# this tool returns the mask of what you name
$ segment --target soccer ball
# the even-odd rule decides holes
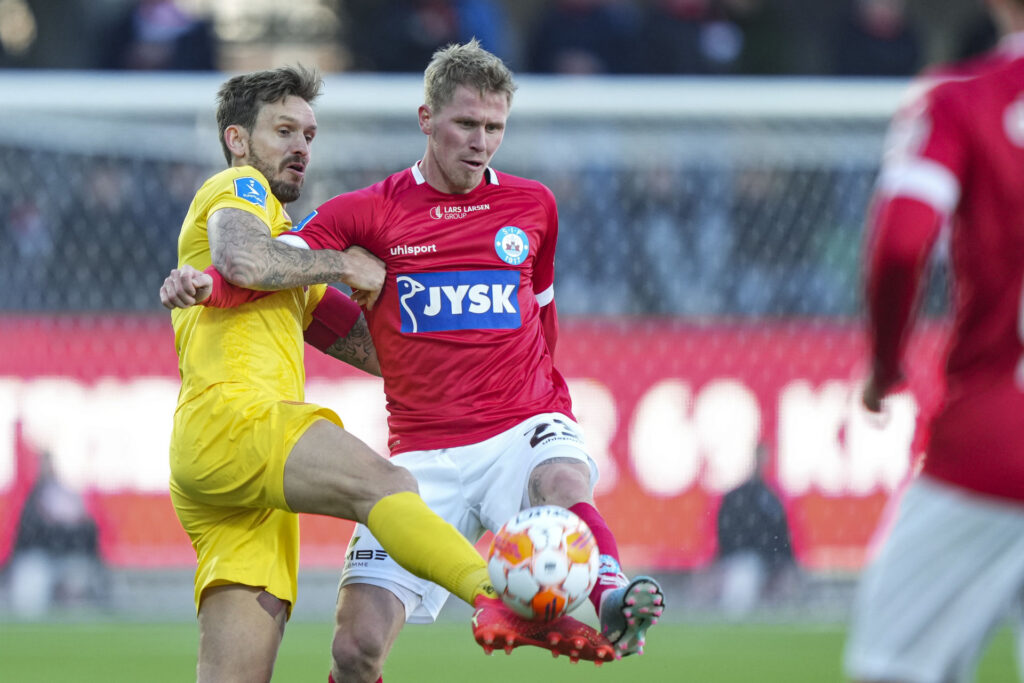
[[[541,506],[522,510],[495,534],[488,556],[488,570],[492,583],[506,605],[522,617],[533,620],[550,621],[572,611],[586,599],[598,580],[599,555],[594,537],[588,526],[573,512],[558,506]]]

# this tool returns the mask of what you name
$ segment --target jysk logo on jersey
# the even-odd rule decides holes
[[[480,329],[517,329],[521,322],[518,298],[520,275],[518,271],[483,270],[422,273],[400,275],[396,278],[399,300],[402,332],[412,333]]]
[[[495,239],[495,248],[498,255],[503,261],[511,265],[520,265],[526,258],[529,252],[529,244],[527,236],[523,230],[514,226],[507,226],[501,228],[497,233]]]
[[[252,177],[242,177],[234,180],[235,195],[253,204],[265,209],[267,196],[265,187]]]
[[[318,210],[314,210],[310,213],[291,229],[292,232],[296,232],[301,230],[318,214]]]

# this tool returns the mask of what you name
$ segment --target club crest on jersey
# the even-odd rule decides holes
[[[396,277],[401,320],[401,332],[412,333],[483,329],[517,329],[521,322],[518,297],[520,275],[517,271],[486,270],[482,271],[457,271],[405,274]]]
[[[253,204],[265,209],[266,205],[267,195],[266,188],[253,177],[243,177],[234,179],[234,189],[237,196]]]
[[[292,232],[300,231],[318,214],[318,210],[313,210],[291,229]]]
[[[523,230],[514,226],[505,226],[498,231],[495,238],[495,247],[497,255],[505,262],[511,265],[521,265],[529,253],[529,244],[527,236]]]

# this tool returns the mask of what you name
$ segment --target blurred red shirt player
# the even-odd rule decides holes
[[[1006,35],[996,49],[981,58],[926,74],[892,123],[871,217],[866,296],[869,317],[872,370],[862,398],[869,411],[881,411],[883,398],[903,381],[900,363],[926,261],[944,226],[950,227],[954,322],[945,369],[946,394],[929,426],[929,442],[921,476],[912,482],[902,500],[896,521],[879,554],[861,578],[846,655],[846,674],[858,681],[953,682],[971,674],[990,631],[1022,600],[1024,584],[1024,139],[1024,0],[988,0],[989,10]]]

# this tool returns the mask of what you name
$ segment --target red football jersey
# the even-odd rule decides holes
[[[551,361],[557,329],[553,296],[554,260],[558,226],[556,203],[550,190],[540,183],[487,169],[484,183],[465,195],[442,194],[426,183],[417,165],[361,190],[340,195],[324,203],[283,239],[299,238],[312,249],[344,249],[355,244],[367,249],[387,263],[387,279],[378,302],[366,315],[380,361],[388,407],[391,453],[443,448],[476,443],[508,429],[524,419],[543,412],[560,412],[572,417],[568,388]]]
[[[954,317],[945,370],[946,395],[931,422],[924,471],[938,478],[978,492],[1024,501],[1024,210],[1024,33],[1006,38],[997,49],[982,58],[944,69],[923,79],[920,94],[895,117],[888,140],[876,200],[868,280],[868,295],[874,360],[882,375],[895,376],[921,270],[943,224],[949,225]]]

